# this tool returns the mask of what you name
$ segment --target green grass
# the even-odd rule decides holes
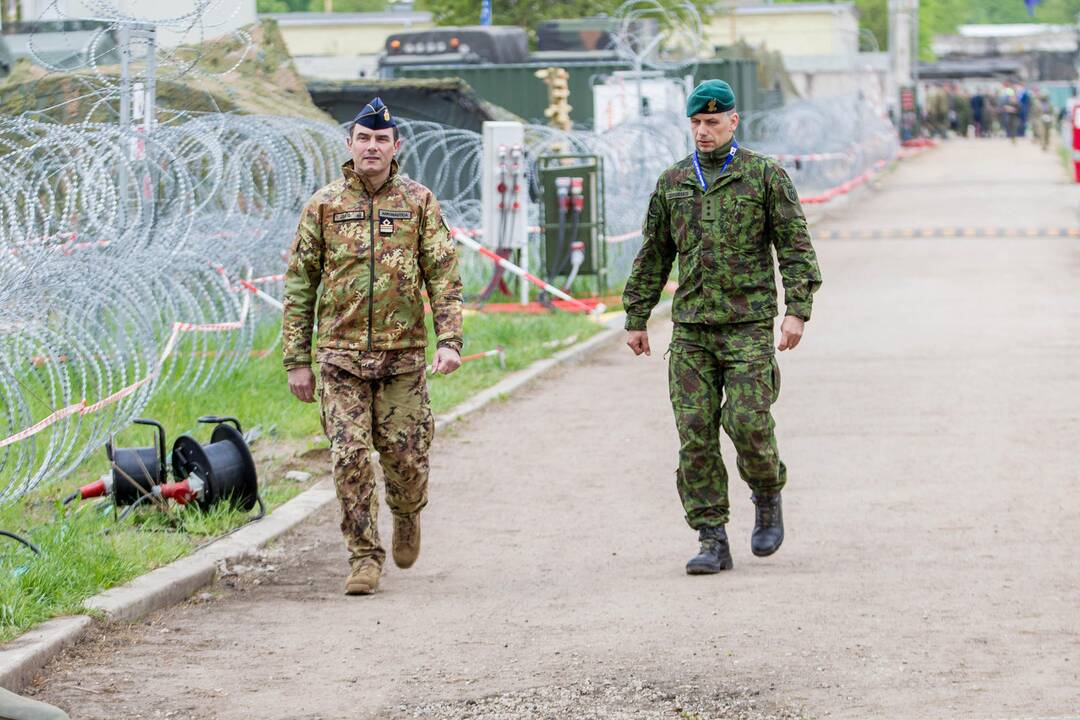
[[[501,380],[507,373],[522,369],[537,360],[551,355],[568,345],[551,346],[555,343],[574,337],[581,342],[602,328],[597,323],[579,314],[557,313],[541,315],[490,314],[467,314],[464,320],[465,347],[461,354],[468,355],[503,347],[506,353],[506,371],[501,368],[497,357],[485,358],[466,363],[452,375],[429,377],[429,387],[433,411],[437,414],[447,411],[469,397]],[[429,361],[433,351],[429,348]]]
[[[84,599],[127,581],[191,552],[194,548],[243,524],[251,514],[219,506],[204,514],[196,507],[139,508],[118,525],[107,501],[89,501],[63,508],[59,499],[110,469],[102,449],[60,481],[45,483],[16,502],[0,508],[0,529],[23,533],[43,550],[38,557],[14,541],[0,536],[0,643],[10,640],[36,624],[54,616],[81,612]],[[168,432],[167,453],[178,434],[190,434],[203,443],[208,441],[209,428],[196,423],[200,415],[227,415],[239,418],[245,430],[259,429],[257,444],[289,441],[306,449],[321,435],[318,405],[300,403],[289,393],[276,339],[281,327],[270,323],[257,332],[255,348],[273,348],[266,356],[253,358],[237,370],[214,381],[202,390],[156,394],[141,415],[161,422]],[[436,415],[449,409],[512,372],[568,346],[560,342],[572,337],[581,342],[601,328],[587,317],[565,313],[533,315],[469,314],[464,318],[465,356],[503,346],[507,356],[504,370],[496,357],[468,362],[453,375],[430,377],[431,403]],[[280,477],[280,468],[261,466],[260,492],[271,510],[297,494],[303,488]],[[117,447],[149,446],[154,433],[149,427],[131,426],[116,436]]]

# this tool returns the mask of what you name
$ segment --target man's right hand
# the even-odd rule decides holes
[[[634,331],[630,330],[628,334],[627,344],[635,354],[637,356],[644,354],[648,356],[652,355],[649,343],[647,331]]]
[[[314,398],[315,380],[313,372],[309,366],[301,366],[288,370],[288,382],[290,391],[301,401],[306,403],[310,403],[314,402]]]

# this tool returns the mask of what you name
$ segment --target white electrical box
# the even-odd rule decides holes
[[[528,235],[527,217],[528,213],[527,170],[524,143],[524,127],[521,123],[489,121],[483,123],[482,135],[483,149],[481,187],[483,235],[478,239],[486,246],[493,249],[503,248],[520,249],[527,247]]]

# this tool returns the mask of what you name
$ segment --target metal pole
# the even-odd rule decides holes
[[[120,199],[118,207],[121,234],[126,231],[126,198],[129,180],[127,169],[127,163],[130,159],[131,102],[130,53],[130,42],[131,38],[130,25],[121,22],[118,27],[118,40],[120,59],[120,76],[119,89],[120,95],[119,118],[119,134],[121,145],[121,154],[125,162],[121,163],[118,172],[118,187]]]
[[[148,44],[147,49],[145,90],[146,93],[145,107],[144,130],[148,133],[153,130],[156,119],[156,26],[150,25],[145,27]]]
[[[912,72],[913,83],[918,87],[919,77],[919,60],[921,52],[921,37],[919,21],[919,0],[911,0],[912,26],[912,31],[914,35],[913,45]]]
[[[143,104],[143,112],[142,141],[144,150],[140,159],[145,160],[145,144],[154,127],[156,115],[156,28],[151,25],[141,25],[139,30],[146,43],[145,74]],[[152,233],[156,215],[155,196],[151,164],[144,162],[142,167],[143,179],[143,196],[142,201],[144,226]]]

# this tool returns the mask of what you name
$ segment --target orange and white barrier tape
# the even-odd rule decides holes
[[[888,163],[882,160],[875,163],[874,168],[865,172],[846,182],[828,189],[819,195],[799,199],[802,204],[823,204],[832,200],[841,195],[847,194],[856,188],[864,184],[882,171]]]
[[[487,257],[505,270],[522,278],[534,285],[567,302],[577,309],[591,315],[598,315],[607,308],[601,304],[593,308],[549,284],[520,267],[499,256],[491,250],[485,247],[468,236],[467,232],[459,232],[459,229],[455,228],[450,231],[456,240],[467,247]]]
[[[250,279],[248,282],[256,285],[263,284],[267,284],[284,280],[285,276],[284,274],[265,276]]]
[[[221,275],[229,289],[234,292],[239,292],[242,290],[246,290],[273,307],[279,311],[283,311],[283,303],[254,285],[257,283],[269,283],[284,279],[284,274],[279,275],[267,276],[246,280],[242,278],[237,280],[241,288],[235,288],[229,279],[227,270],[221,264],[211,263],[211,266]]]
[[[498,356],[500,359],[500,365],[505,366],[505,351],[502,346],[498,346],[494,349],[461,357],[462,364],[485,358]]]
[[[254,285],[253,281],[249,281],[241,279],[239,282],[243,287],[251,292],[268,304],[280,311],[283,311],[283,303]]]
[[[607,236],[604,241],[611,244],[615,244],[627,241],[636,237],[640,237],[642,234],[640,230],[637,230],[614,236]]]
[[[770,156],[779,162],[811,162],[832,160],[845,159],[853,155],[853,151],[848,152],[817,153],[803,154],[779,154]]]
[[[28,439],[54,424],[75,415],[85,416],[94,413],[131,395],[157,377],[166,360],[172,353],[181,334],[195,332],[220,332],[240,329],[246,321],[250,306],[250,295],[245,295],[239,320],[230,322],[199,324],[177,322],[172,324],[170,335],[164,346],[154,367],[145,377],[92,404],[87,404],[85,399],[77,403],[56,411],[37,423],[6,438],[0,439],[0,448]]]
[[[472,354],[460,357],[461,365],[488,357],[498,357],[500,366],[504,369],[506,368],[505,351],[502,345],[487,351]],[[432,366],[427,366],[427,374],[433,374]]]

